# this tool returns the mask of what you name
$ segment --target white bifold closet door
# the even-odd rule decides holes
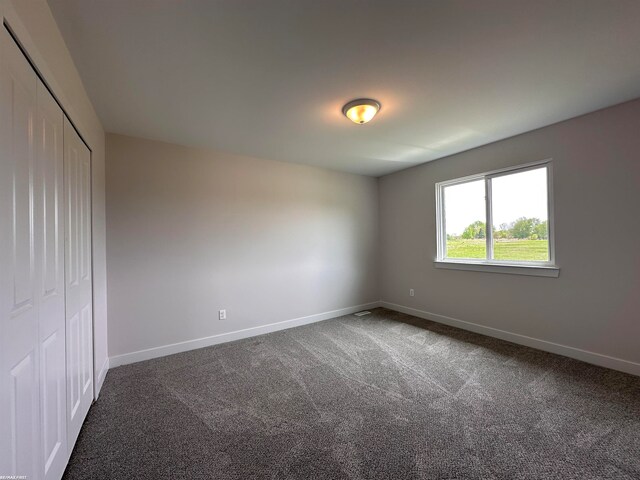
[[[93,400],[93,344],[92,321],[92,273],[91,232],[91,200],[90,183],[91,175],[90,152],[65,116],[64,131],[65,231],[66,338],[67,354],[67,416],[69,449],[73,448],[83,422]]]
[[[39,79],[38,84],[38,100],[36,133],[37,171],[38,184],[34,190],[38,203],[36,210],[36,248],[40,250],[36,255],[36,265],[40,266],[38,285],[40,292],[39,331],[40,363],[40,395],[41,457],[40,470],[44,479],[59,479],[64,471],[68,458],[66,418],[66,360],[64,271],[63,153],[64,117],[60,108]]]
[[[0,475],[25,476],[30,479],[60,479],[66,466],[70,453],[93,398],[90,179],[90,153],[64,115],[62,111],[6,30],[0,25],[0,380]]]
[[[0,248],[1,285],[0,290],[0,331],[2,379],[1,388],[0,475],[21,475],[37,479],[60,478],[67,462],[65,326],[63,207],[63,113],[6,31],[1,31],[0,85],[0,222],[2,229]]]

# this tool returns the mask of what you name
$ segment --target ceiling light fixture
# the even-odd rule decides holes
[[[377,114],[380,109],[380,103],[371,99],[362,99],[358,99],[351,101],[344,105],[342,112],[344,115],[356,124],[363,124],[368,122]]]

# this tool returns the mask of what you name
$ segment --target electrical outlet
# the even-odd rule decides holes
[[[415,295],[414,289],[410,289],[409,291],[409,295],[412,297],[416,296]]]
[[[225,320],[226,318],[226,310],[219,310],[219,320]]]

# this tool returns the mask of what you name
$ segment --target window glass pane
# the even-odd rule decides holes
[[[534,261],[549,261],[548,224],[547,177],[547,167],[537,169],[496,177],[491,180],[492,201],[493,239],[494,259],[499,260]]]
[[[476,181],[444,187],[444,214],[446,241],[446,258],[475,259],[486,259],[486,216],[485,193],[485,180],[481,179]]]

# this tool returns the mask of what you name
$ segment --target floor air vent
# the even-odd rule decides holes
[[[360,312],[354,313],[355,316],[363,316],[371,314],[371,312],[369,311],[362,311]]]

